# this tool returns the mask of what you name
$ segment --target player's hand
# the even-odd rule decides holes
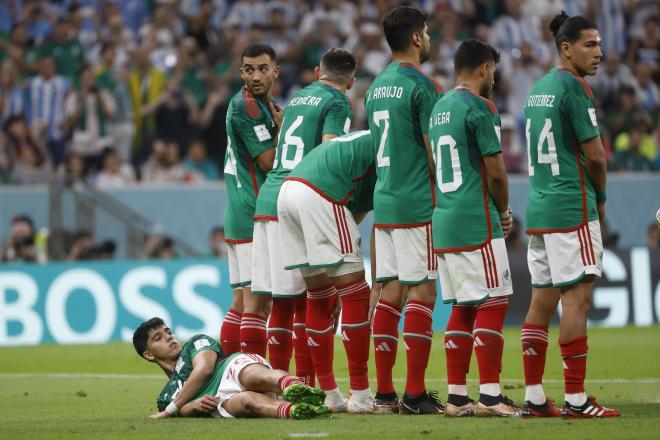
[[[150,419],[163,419],[171,417],[169,413],[165,411],[162,411],[155,414],[150,415]]]
[[[605,217],[605,204],[604,202],[602,203],[597,204],[597,209],[600,221],[604,221]]]
[[[509,235],[513,225],[513,218],[511,209],[508,209],[508,217],[504,218],[503,220],[501,216],[500,215],[500,220],[504,236],[506,239]]]
[[[374,283],[372,287],[369,301],[368,318],[371,326],[373,326],[373,319],[376,307],[381,293],[382,287],[382,283]]]
[[[334,308],[332,312],[333,330],[335,333],[337,330],[339,325],[339,321],[342,304],[341,299],[338,295],[337,297]]]
[[[281,106],[275,103],[271,102],[270,104],[270,108],[273,120],[273,121],[278,128],[278,130],[280,126],[282,121],[284,108]]]
[[[217,410],[218,405],[220,401],[220,398],[214,396],[206,395],[193,401],[193,408],[196,412],[204,414],[209,414]]]

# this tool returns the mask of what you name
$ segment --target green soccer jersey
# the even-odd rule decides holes
[[[346,204],[357,187],[361,187],[363,182],[370,172],[375,172],[372,138],[368,130],[352,133],[336,138],[320,145],[308,154],[290,174],[286,179],[303,182],[332,203]],[[369,199],[360,188],[360,193],[354,201],[361,206],[366,202],[362,198]]]
[[[528,154],[528,164],[531,186],[528,196],[526,223],[528,233],[558,232],[574,230],[589,221],[598,219],[595,189],[586,169],[581,143],[599,135],[593,96],[590,88],[584,79],[576,76],[568,70],[555,68],[537,81],[530,92],[524,108]]]
[[[353,114],[348,97],[339,90],[319,82],[315,82],[298,92],[288,103],[284,111],[273,169],[268,173],[266,181],[261,189],[257,202],[255,218],[269,219],[273,220],[277,219],[277,200],[280,188],[284,180],[305,156],[322,142],[322,135],[333,134],[339,136],[348,132]]]
[[[428,132],[428,121],[435,102],[442,96],[440,87],[436,82],[408,63],[392,62],[373,82],[366,93],[365,105],[370,129],[374,143],[374,154],[376,158],[377,180],[375,191],[374,214],[376,226],[383,227],[410,226],[428,224],[431,220],[434,203],[433,183],[429,170],[428,156],[422,136]]]
[[[488,190],[486,175],[483,157],[502,152],[499,138],[500,126],[500,118],[494,103],[463,88],[454,88],[435,104],[430,120],[429,137],[431,142],[436,168],[436,184],[438,192],[435,208],[433,212],[433,240],[434,250],[438,252],[452,252],[474,250],[484,245],[493,238],[502,238],[503,234],[497,209]]]
[[[258,99],[244,87],[230,101],[226,118],[226,129],[228,137],[224,171],[228,197],[228,202],[225,210],[224,219],[225,234],[228,242],[250,242],[253,235],[253,222],[257,197],[266,175],[256,163],[255,158],[274,146],[277,129],[272,117],[268,103]]]
[[[213,375],[208,380],[193,397],[194,400],[205,395],[210,395],[214,396],[217,392],[219,386],[226,367],[229,361],[239,353],[226,357],[222,349],[216,340],[206,335],[199,334],[194,336],[183,345],[173,373],[159,395],[156,402],[159,411],[163,411],[169,403],[173,401],[180,392],[191,373],[193,368],[193,360],[196,355],[202,351],[211,350],[218,353],[218,358]]]

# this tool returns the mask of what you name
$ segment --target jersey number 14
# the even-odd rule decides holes
[[[543,127],[539,136],[536,148],[537,154],[537,164],[550,164],[552,175],[556,176],[560,174],[559,166],[554,135],[552,132],[552,120],[546,117]],[[531,119],[526,119],[526,136],[528,152],[528,168],[530,177],[534,175],[534,167],[532,164],[532,155],[531,136],[530,132],[531,128]],[[544,144],[547,144],[547,153],[543,152]]]

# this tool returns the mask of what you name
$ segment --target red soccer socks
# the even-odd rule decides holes
[[[307,331],[307,341],[320,389],[325,390],[332,390],[337,388],[334,376],[333,368],[334,346],[334,325],[332,313],[334,309],[337,297],[335,286],[328,286],[323,288],[307,290],[307,306],[306,313]]]
[[[444,337],[447,371],[448,385],[452,388],[452,385],[466,385],[466,376],[469,371],[470,362],[473,345],[473,338],[472,334],[477,308],[474,306],[466,306],[454,305],[447,325]],[[467,396],[467,387],[461,393],[453,392],[456,390],[450,388],[450,394],[458,394]]]
[[[544,372],[548,342],[548,327],[525,323],[522,328],[521,335],[525,381],[526,386],[542,384],[542,380]]]
[[[410,397],[418,396],[426,391],[424,378],[429,358],[433,336],[432,327],[433,304],[425,302],[412,300],[407,302],[404,324],[404,343],[406,348],[407,372],[405,392]]]
[[[268,354],[271,365],[274,369],[289,371],[289,365],[293,350],[292,335],[293,337],[293,323],[295,310],[294,305],[295,298],[283,297],[275,297],[273,300],[272,310],[268,324]]]
[[[584,393],[584,382],[586,374],[586,368],[588,349],[587,336],[582,336],[566,341],[560,341],[561,355],[563,360],[564,368],[565,394],[573,394]]]
[[[240,331],[242,314],[231,307],[226,314],[223,321],[220,332],[220,342],[223,350],[227,356],[240,351]]]
[[[401,315],[401,309],[396,306],[381,299],[376,306],[373,322],[373,340],[375,351],[375,358],[377,381],[377,394],[391,394],[395,392],[392,377],[392,370],[395,363],[398,343],[398,326]]]
[[[240,337],[241,351],[247,353],[253,353],[265,357],[266,353],[266,343],[267,337],[266,326],[267,328],[266,318],[257,314],[247,313],[243,313],[240,328]]]
[[[308,345],[306,331],[306,311],[307,295],[305,294],[296,297],[294,301],[295,312],[293,326],[294,335],[293,336],[293,343],[295,355],[296,371],[296,375],[303,378],[306,385],[314,387],[315,383],[314,369]]]
[[[342,320],[341,325],[343,342],[347,355],[351,390],[364,390],[369,388],[368,375],[368,363],[370,344],[370,324],[368,318],[369,299],[371,289],[364,279],[352,283],[337,287],[337,292],[342,302]]]
[[[503,343],[502,329],[504,320],[508,306],[508,299],[505,297],[495,297],[488,300],[478,306],[475,321],[473,333],[475,352],[477,359],[479,371],[481,388],[481,393],[497,396],[500,394],[499,389],[499,374],[501,370]]]

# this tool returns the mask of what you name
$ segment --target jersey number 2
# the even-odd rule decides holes
[[[554,137],[552,130],[552,121],[550,118],[546,118],[537,143],[537,163],[542,164],[549,164],[551,167],[552,176],[556,176],[560,174],[559,165]],[[529,176],[534,176],[534,168],[532,164],[531,143],[531,119],[526,119],[526,136],[528,152],[528,168]],[[543,145],[547,142],[547,153],[543,153]]]
[[[390,167],[390,158],[387,156],[385,156],[385,147],[387,140],[389,129],[389,110],[375,111],[373,115],[375,125],[380,128],[381,126],[381,122],[383,122],[383,127],[379,147],[377,153],[377,167]]]

